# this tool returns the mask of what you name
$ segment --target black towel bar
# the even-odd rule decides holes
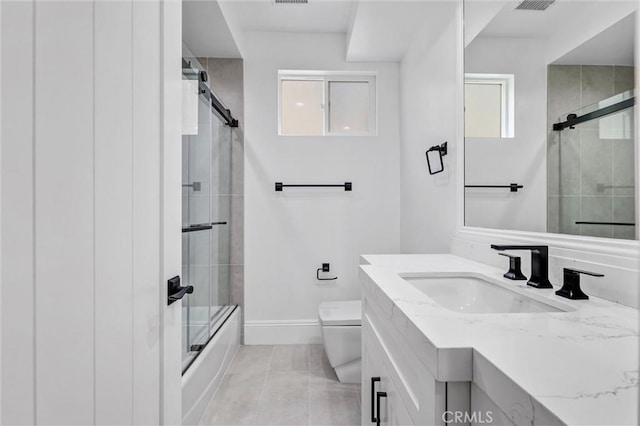
[[[275,182],[275,191],[279,192],[283,191],[283,188],[288,187],[343,187],[345,191],[352,191],[352,182],[346,182],[343,184],[284,184],[281,182]]]
[[[523,185],[520,185],[516,183],[512,183],[508,185],[465,185],[465,188],[506,188],[510,189],[510,192],[518,192],[518,190],[523,188]]]
[[[623,226],[635,226],[635,223],[625,222],[609,222],[587,221],[576,221],[575,224],[580,225],[602,225]]]

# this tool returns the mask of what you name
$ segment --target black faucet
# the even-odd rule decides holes
[[[552,288],[552,286],[548,279],[548,246],[522,245],[493,245],[492,243],[491,248],[498,251],[511,250],[531,250],[531,277],[527,283],[529,285],[538,288]]]

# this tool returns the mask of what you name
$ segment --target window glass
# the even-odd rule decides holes
[[[365,81],[329,81],[329,133],[369,133],[369,110],[370,106],[369,93],[369,82]]]
[[[503,104],[502,106],[502,84],[465,83],[465,135],[468,137],[492,137],[497,138],[501,137]]]
[[[324,90],[324,82],[321,80],[283,80],[281,82],[281,126],[280,130],[282,135],[323,135],[324,131],[324,113],[323,106],[324,98],[323,94]]]

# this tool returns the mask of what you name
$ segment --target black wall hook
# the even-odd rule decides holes
[[[330,264],[328,263],[322,263],[322,267],[317,269],[317,280],[323,281],[328,280],[335,280],[339,277],[324,278],[321,278],[320,276],[320,272],[329,272],[330,270]]]
[[[429,174],[432,175],[440,173],[444,171],[443,156],[447,155],[448,151],[448,142],[444,142],[443,144],[430,147],[425,153],[428,167]],[[431,168],[429,153],[437,151],[440,164],[440,169],[435,171]]]

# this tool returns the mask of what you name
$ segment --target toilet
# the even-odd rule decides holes
[[[319,319],[325,352],[340,382],[347,383],[361,383],[361,300],[353,301],[344,301],[322,302],[319,307]]]

